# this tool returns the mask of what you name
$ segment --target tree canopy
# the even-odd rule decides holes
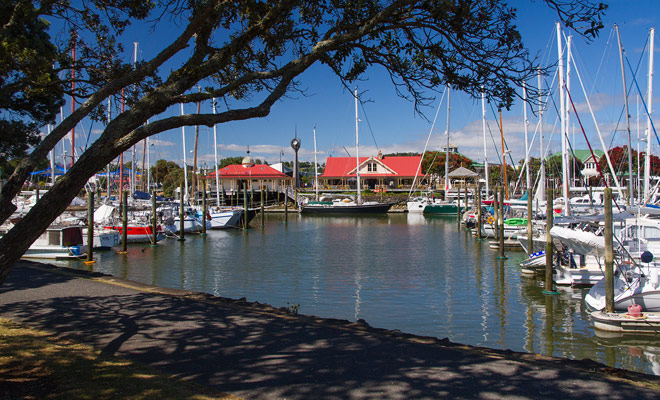
[[[535,74],[538,66],[530,56],[515,25],[517,11],[504,0],[393,0],[385,1],[319,0],[239,1],[127,0],[66,1],[62,0],[19,0],[3,8],[2,45],[7,47],[25,43],[26,56],[18,60],[24,64],[10,64],[2,74],[2,118],[5,123],[23,123],[24,145],[34,143],[29,134],[53,118],[55,109],[61,104],[64,95],[72,95],[78,107],[44,137],[20,163],[0,194],[0,221],[4,221],[15,209],[11,202],[32,169],[82,118],[93,117],[106,123],[100,137],[88,147],[71,168],[13,229],[0,240],[0,283],[12,265],[80,190],[90,176],[142,139],[158,133],[183,126],[207,125],[268,116],[274,103],[294,93],[305,93],[297,84],[298,76],[318,63],[330,69],[345,87],[364,77],[374,68],[383,68],[389,73],[397,94],[410,100],[417,110],[433,99],[433,92],[446,84],[476,96],[484,92],[488,98],[506,107],[511,104],[524,80]],[[120,60],[119,34],[131,24],[151,24],[153,38],[161,38],[159,32],[179,27],[178,35],[154,57],[135,64]],[[566,25],[587,36],[598,34],[605,5],[589,0],[544,0]],[[169,107],[213,99],[223,104],[224,112],[173,116],[164,113]],[[120,113],[108,117],[107,102],[126,104]],[[59,34],[49,38],[45,19],[63,28]],[[30,102],[29,111],[21,111],[21,97]],[[22,153],[19,145],[13,153],[2,149],[5,155]],[[22,83],[11,86],[12,79]]]

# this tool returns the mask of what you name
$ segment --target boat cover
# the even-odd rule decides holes
[[[605,256],[605,242],[603,236],[597,236],[593,233],[584,231],[571,229],[558,226],[553,226],[550,232],[551,236],[578,254],[600,256]]]
[[[115,209],[114,207],[107,205],[101,205],[94,213],[94,221],[101,223],[106,223],[111,217]]]

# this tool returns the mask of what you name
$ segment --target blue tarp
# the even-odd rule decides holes
[[[40,171],[33,172],[29,175],[39,175],[50,176],[52,171],[50,167]],[[64,175],[64,169],[58,165],[55,165],[55,175],[58,176]]]

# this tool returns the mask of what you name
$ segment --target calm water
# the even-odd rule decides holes
[[[455,219],[397,214],[379,217],[321,217],[290,215],[286,225],[283,215],[268,215],[263,229],[257,216],[248,231],[232,230],[210,231],[206,238],[190,235],[184,243],[166,238],[157,249],[142,245],[130,246],[128,254],[118,255],[110,251],[97,253],[96,271],[154,285],[205,292],[221,296],[271,304],[276,307],[299,306],[299,313],[352,320],[364,319],[372,326],[449,339],[461,343],[578,359],[589,358],[614,366],[649,373],[660,374],[660,340],[633,338],[603,339],[595,336],[583,299],[584,289],[561,289],[558,296],[543,296],[541,280],[521,276],[519,262],[526,256],[521,252],[508,252],[509,260],[496,260],[496,251],[488,249],[487,243],[475,241],[465,230],[458,230]],[[85,264],[74,262],[72,267],[86,269]]]

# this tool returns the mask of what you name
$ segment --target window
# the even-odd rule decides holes
[[[367,164],[367,168],[368,172],[376,172],[377,170],[377,166],[375,162],[371,162]]]

